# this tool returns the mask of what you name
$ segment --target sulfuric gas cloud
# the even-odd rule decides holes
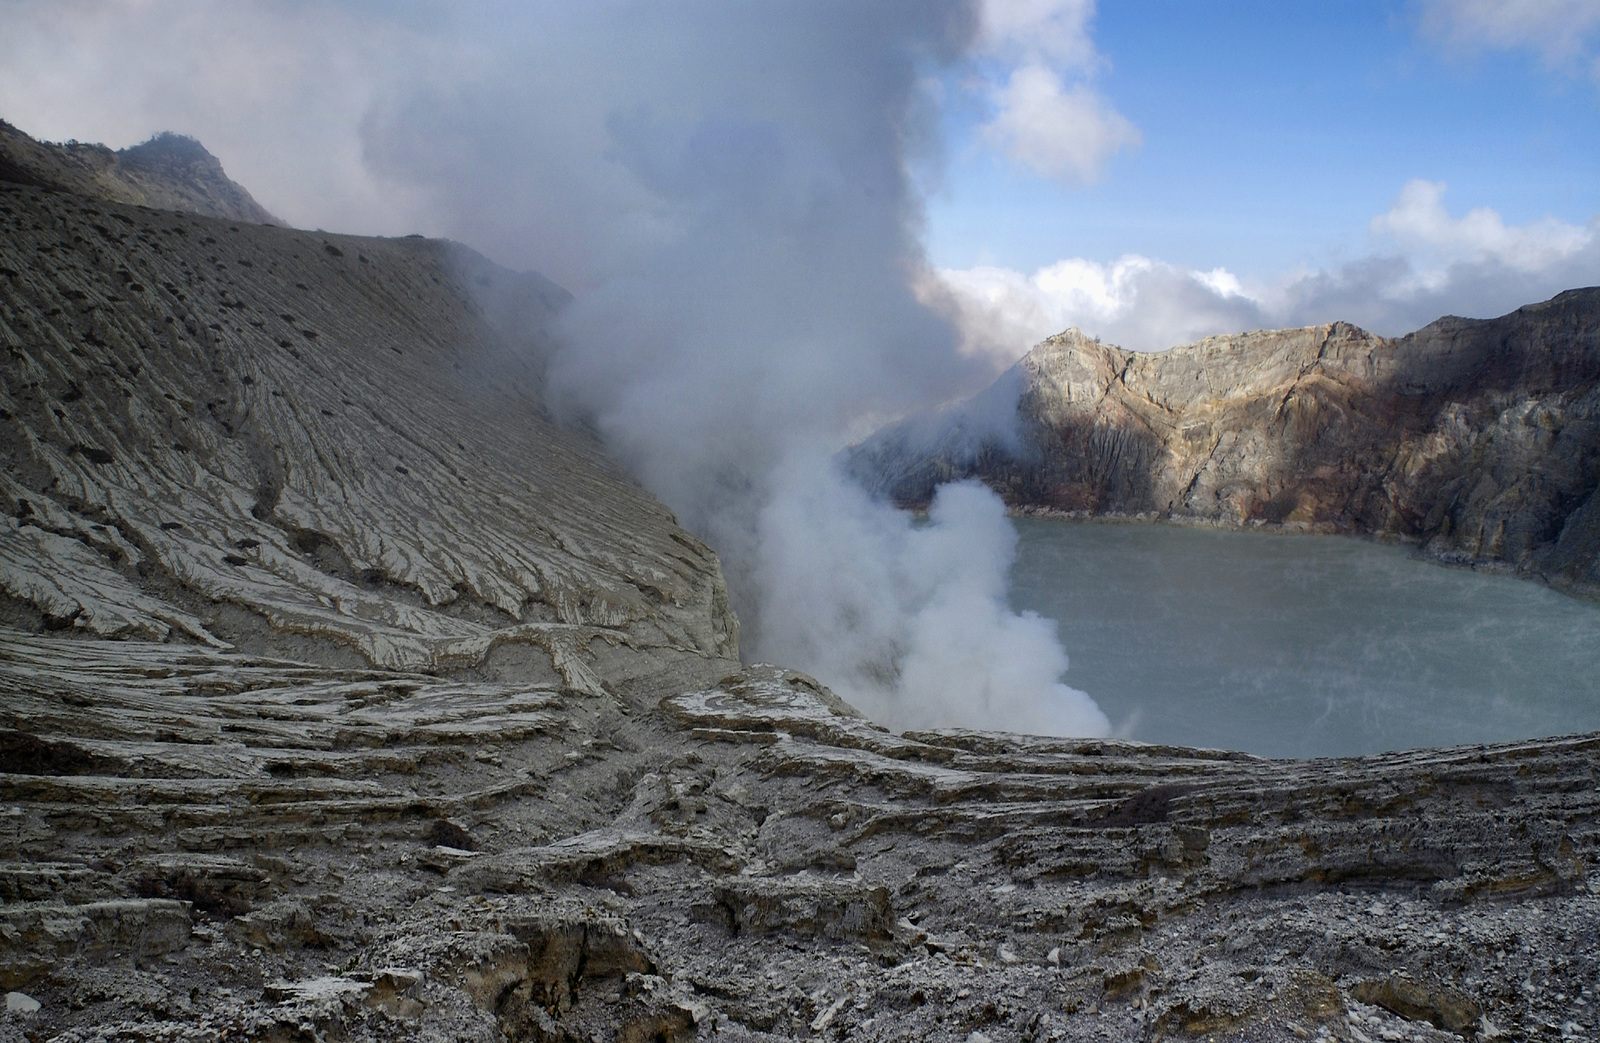
[[[997,497],[978,486],[945,489],[924,524],[868,498],[835,470],[832,452],[877,420],[947,399],[991,377],[991,367],[961,352],[958,335],[911,291],[925,267],[908,167],[934,150],[922,80],[966,53],[979,24],[965,3],[917,2],[816,2],[787,5],[624,5],[535,25],[513,59],[482,69],[470,85],[419,86],[376,112],[365,128],[375,163],[490,221],[496,208],[529,233],[569,236],[556,250],[583,252],[577,298],[564,315],[549,385],[555,409],[593,425],[625,463],[721,554],[744,628],[745,655],[811,671],[878,718],[900,726],[962,724],[1079,734],[1105,732],[1108,722],[1088,697],[1059,683],[1067,661],[1050,622],[1010,612],[1004,596],[1014,537]]]
[[[292,221],[315,209],[316,186],[262,142],[326,143],[312,165],[382,231],[447,233],[510,263],[537,269],[573,290],[548,376],[552,408],[597,430],[615,454],[720,553],[742,622],[744,655],[813,672],[877,718],[899,726],[957,724],[1074,734],[1104,733],[1108,722],[1088,697],[1060,683],[1068,662],[1050,622],[1008,610],[1005,584],[1015,536],[996,496],[976,485],[942,490],[927,519],[915,519],[869,499],[835,469],[833,453],[883,420],[973,392],[995,376],[994,362],[963,351],[959,333],[911,289],[929,274],[920,247],[921,206],[908,170],[937,168],[939,147],[929,82],[977,53],[1003,110],[1011,61],[1049,89],[1030,105],[1068,105],[1113,121],[1066,64],[1038,73],[1079,45],[1092,4],[957,0],[815,0],[770,4],[662,2],[300,5],[151,2],[140,8],[88,0],[79,5],[19,7],[8,59],[47,71],[63,40],[93,34],[87,51],[158,126],[130,126],[134,138],[168,127],[200,136],[254,189],[252,166],[280,175],[257,196]],[[1106,149],[1088,157],[1052,156],[1087,172]],[[1006,147],[1044,153],[1012,127]]]
[[[676,0],[408,2],[261,0],[12,0],[0,18],[0,114],[35,135],[133,144],[165,129],[198,136],[270,210],[296,224],[367,233],[450,235],[513,267],[536,269],[574,292],[551,373],[552,406],[599,431],[621,459],[721,553],[744,625],[746,654],[812,670],[884,720],[1089,732],[1105,726],[1088,699],[1059,686],[1065,658],[1047,623],[1008,613],[1003,596],[1011,533],[997,504],[979,489],[949,489],[925,522],[874,505],[834,472],[832,453],[883,421],[966,396],[987,384],[1038,339],[1073,325],[1120,345],[1149,350],[1238,329],[1347,320],[1390,335],[1446,314],[1488,315],[1589,282],[1600,272],[1600,223],[1506,222],[1491,209],[1452,212],[1445,184],[1420,180],[1400,185],[1390,210],[1372,217],[1368,254],[1336,267],[1251,278],[1143,257],[1065,258],[1030,273],[999,267],[932,271],[923,258],[919,185],[938,184],[940,92],[966,91],[982,111],[979,141],[1024,169],[1074,186],[1096,180],[1116,153],[1140,148],[1141,134],[1096,88],[1107,63],[1092,44],[1093,0],[794,0],[761,4]],[[1452,4],[1436,3],[1439,26],[1488,31]],[[1011,411],[994,402],[983,436]]]

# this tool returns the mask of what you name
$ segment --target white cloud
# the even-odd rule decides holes
[[[984,0],[976,46],[978,55],[999,67],[981,80],[993,112],[981,129],[983,138],[1041,175],[1074,184],[1093,182],[1111,155],[1140,143],[1139,130],[1094,89],[1090,80],[1107,63],[1094,47],[1088,28],[1094,12],[1094,0]]]
[[[965,351],[1000,365],[1009,364],[1042,338],[1074,326],[1114,344],[1138,350],[1159,350],[1213,334],[1346,320],[1387,336],[1408,332],[1444,314],[1491,317],[1573,287],[1600,284],[1600,216],[1582,227],[1550,218],[1509,226],[1493,208],[1478,208],[1456,218],[1443,206],[1444,185],[1416,179],[1406,184],[1389,210],[1371,220],[1372,254],[1334,269],[1294,271],[1259,283],[1244,280],[1223,268],[1200,272],[1132,254],[1106,264],[1082,258],[1062,260],[1031,273],[990,266],[932,272],[918,289],[922,299],[951,318],[962,332]]]
[[[1389,211],[1372,219],[1371,230],[1375,236],[1392,238],[1421,261],[1439,264],[1497,262],[1525,273],[1544,270],[1586,247],[1594,239],[1594,230],[1548,217],[1520,226],[1507,226],[1495,210],[1485,207],[1474,209],[1459,218],[1452,218],[1442,203],[1446,184],[1418,179],[1407,182]]]
[[[922,299],[951,318],[962,333],[964,350],[1006,366],[1039,340],[1073,326],[1116,344],[1141,350],[1159,350],[1220,331],[1261,325],[1260,303],[1244,294],[1237,277],[1223,269],[1197,272],[1137,255],[1126,255],[1106,264],[1080,258],[1061,260],[1030,275],[1010,269],[991,267],[940,271],[921,286]]]
[[[1532,49],[1551,65],[1565,64],[1593,52],[1589,36],[1600,28],[1600,4],[1592,0],[1422,0],[1423,30],[1451,47],[1466,48]]]
[[[1097,93],[1082,83],[1067,88],[1055,73],[1042,65],[1027,65],[1013,70],[1007,83],[992,92],[997,108],[994,118],[983,127],[985,135],[1005,149],[1014,158],[1045,176],[1078,183],[1094,182],[1107,158],[1126,147],[1140,143],[1140,132]]]
[[[1088,27],[1094,13],[1094,0],[986,0],[982,5],[978,44],[990,52],[1020,54],[1034,61],[1044,60],[1073,69],[1093,69],[1102,62],[1090,38]]]

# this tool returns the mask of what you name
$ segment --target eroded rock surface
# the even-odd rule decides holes
[[[926,504],[938,482],[978,476],[1015,507],[1086,516],[1112,516],[1360,534],[1408,540],[1447,560],[1507,567],[1590,597],[1600,595],[1600,289],[1585,288],[1489,321],[1445,318],[1402,338],[1384,339],[1344,323],[1215,337],[1160,353],[1127,352],[1070,330],[1037,346],[973,406],[942,419],[920,418],[885,430],[851,452],[850,466],[874,491],[909,505]]]
[[[0,978],[0,1040],[964,1040],[1593,1038],[1600,1033],[1600,736],[1333,761],[1275,762],[1224,752],[958,731],[896,735],[872,724],[811,679],[772,668],[742,668],[715,558],[577,433],[556,428],[541,410],[540,328],[561,292],[440,243],[328,236],[154,211],[31,186],[0,185],[0,505]]]
[[[533,649],[567,683],[595,687],[594,657],[635,658],[646,673],[674,655],[692,660],[736,656],[736,631],[715,557],[633,482],[618,473],[589,437],[556,427],[543,412],[538,326],[514,341],[463,283],[502,279],[533,318],[547,318],[563,295],[537,276],[513,276],[450,244],[420,239],[356,239],[173,214],[0,183],[0,505],[0,586],[11,619],[108,637],[181,638],[215,646],[298,653],[308,641],[348,650],[346,661],[404,669],[482,666],[508,645]]]
[[[1336,761],[1276,762],[1220,752],[956,731],[896,736],[839,707],[805,677],[757,668],[695,692],[624,697],[566,685],[453,680],[388,670],[318,667],[148,641],[99,642],[7,631],[0,638],[0,807],[0,986],[39,999],[42,1009],[4,1024],[60,1039],[251,1038],[445,1039],[862,1038],[1097,1040],[1197,1036],[1225,1039],[1587,1038],[1600,1029],[1599,736]]]

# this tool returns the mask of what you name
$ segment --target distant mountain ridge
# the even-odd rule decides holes
[[[846,453],[847,466],[870,490],[907,506],[925,505],[940,482],[976,477],[997,490],[1014,509],[1377,536],[1415,541],[1443,560],[1508,567],[1575,593],[1600,596],[1600,288],[1573,290],[1490,321],[1445,317],[1404,338],[1382,338],[1345,323],[1213,337],[1157,354],[1126,351],[1070,330],[1044,341],[969,406],[893,424]]]
[[[39,141],[0,119],[0,181],[87,195],[114,202],[260,224],[285,224],[256,202],[247,190],[228,177],[219,160],[193,138],[165,131],[142,144],[114,151],[105,145],[74,142],[56,144]]]

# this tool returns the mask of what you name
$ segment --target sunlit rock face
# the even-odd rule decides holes
[[[1385,339],[1344,324],[1219,336],[1160,353],[1127,352],[1070,330],[1038,345],[1002,381],[1019,389],[1010,441],[955,422],[931,428],[926,420],[885,429],[852,452],[850,466],[876,491],[908,504],[924,504],[939,481],[977,475],[1018,508],[1387,536],[1417,541],[1441,557],[1506,565],[1575,591],[1600,591],[1600,289],[1575,290],[1492,321],[1445,318],[1403,338]]]
[[[0,1040],[152,1040],[1146,1039],[1450,1039],[1593,1034],[1600,963],[1600,738],[1590,736],[1339,761],[1277,762],[1226,752],[945,729],[897,735],[864,718],[810,678],[772,667],[741,667],[716,559],[579,433],[554,426],[541,407],[542,328],[565,295],[537,276],[515,276],[446,243],[333,236],[161,211],[13,182],[0,187],[0,817]]]

